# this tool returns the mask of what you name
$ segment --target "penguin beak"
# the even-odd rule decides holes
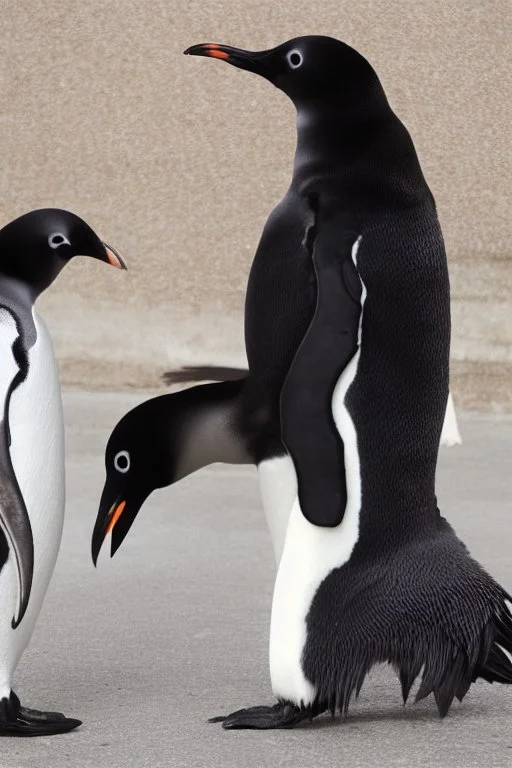
[[[253,52],[228,46],[211,43],[205,43],[192,46],[184,51],[184,55],[191,55],[215,58],[223,60],[233,65],[238,68],[249,71],[262,76],[270,80],[270,72],[268,71],[266,61],[269,51]]]
[[[119,269],[128,270],[125,262],[120,255],[115,249],[104,242],[102,242],[102,246],[104,251],[104,255],[101,259]]]
[[[135,500],[130,497],[130,502],[126,500],[129,494],[124,494],[117,497],[113,504],[107,500],[112,498],[109,488],[105,486],[101,499],[99,510],[92,536],[91,549],[92,560],[95,566],[105,538],[111,533],[111,558],[117,552],[129,531],[147,495]]]

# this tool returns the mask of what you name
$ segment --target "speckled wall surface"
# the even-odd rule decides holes
[[[460,405],[498,408],[509,400],[512,357],[510,191],[512,110],[510,96],[510,10],[505,0],[310,0],[237,0],[107,0],[3,0],[1,7],[1,130],[2,140],[1,223],[40,205],[68,207],[82,216],[125,255],[131,270],[122,274],[85,260],[73,262],[41,303],[55,340],[65,382],[84,386],[157,385],[162,372],[183,362],[243,363],[243,300],[249,266],[265,218],[287,188],[294,148],[294,111],[286,97],[265,81],[217,62],[183,57],[182,50],[190,44],[212,40],[254,49],[270,47],[298,34],[317,33],[338,36],[365,53],[378,72],[395,110],[410,129],[437,203],[447,242],[453,286],[453,385]]]

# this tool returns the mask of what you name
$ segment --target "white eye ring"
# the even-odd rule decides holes
[[[69,240],[62,233],[56,232],[51,234],[48,238],[48,243],[51,248],[56,249],[63,245],[70,245]]]
[[[291,69],[297,69],[302,65],[303,61],[303,57],[301,53],[298,49],[291,50],[293,51],[288,52],[287,57],[288,63]]]
[[[123,474],[128,472],[130,468],[131,461],[130,460],[130,455],[128,451],[122,450],[115,455],[114,462],[114,466],[116,470]],[[122,466],[120,466],[119,461],[121,459],[126,459],[126,466],[124,466],[124,461]]]

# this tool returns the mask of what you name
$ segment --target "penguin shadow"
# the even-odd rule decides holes
[[[459,721],[482,713],[481,707],[476,711],[474,706],[469,706],[466,702],[464,706],[453,705],[447,717],[440,719],[435,706],[430,706],[428,701],[424,703],[401,705],[373,710],[366,708],[360,712],[353,708],[345,715],[336,714],[334,717],[326,712],[312,721],[306,720],[296,726],[295,729],[327,730],[335,728],[352,727],[356,730],[359,725],[378,725],[388,722],[412,723],[437,724],[442,727],[454,721]]]

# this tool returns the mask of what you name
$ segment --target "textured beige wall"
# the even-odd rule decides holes
[[[162,372],[183,362],[243,363],[242,307],[248,271],[265,217],[287,188],[294,146],[294,112],[286,97],[263,80],[217,62],[183,57],[182,50],[190,44],[211,40],[255,49],[269,47],[302,33],[332,34],[357,47],[375,65],[394,108],[410,129],[439,208],[450,258],[453,292],[453,385],[460,404],[499,407],[510,400],[512,362],[510,188],[511,169],[510,8],[506,0],[280,0],[150,0],[1,0],[2,183],[0,221],[4,222],[36,206],[59,206],[73,209],[124,253],[131,269],[125,275],[84,260],[73,263],[41,302],[55,340],[65,382],[88,386],[157,385]]]

